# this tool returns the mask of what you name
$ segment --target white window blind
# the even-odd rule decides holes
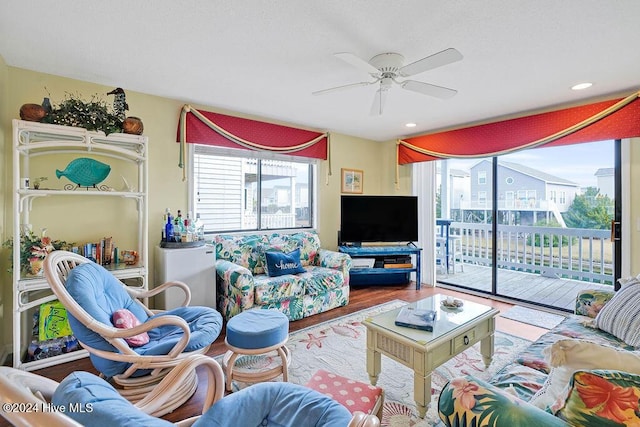
[[[199,214],[207,232],[264,230],[314,227],[314,207],[316,172],[316,160],[276,154],[222,148],[190,143],[192,156],[192,187],[190,205],[195,213]]]

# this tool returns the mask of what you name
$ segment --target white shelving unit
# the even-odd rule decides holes
[[[123,198],[132,200],[133,209],[137,210],[137,250],[140,258],[137,264],[131,266],[123,264],[107,266],[118,279],[135,281],[134,286],[148,289],[148,164],[147,137],[120,133],[107,136],[100,132],[95,132],[80,128],[44,124],[19,120],[13,120],[13,282],[13,367],[29,370],[35,370],[88,356],[85,349],[29,362],[24,361],[31,338],[32,330],[22,326],[32,320],[25,317],[43,303],[55,300],[44,277],[23,277],[20,263],[20,232],[24,225],[30,224],[29,215],[32,210],[46,208],[46,200],[52,197],[73,196],[73,203],[88,203],[97,198]],[[134,164],[137,171],[136,191],[101,191],[97,189],[78,189],[74,191],[73,185],[66,185],[62,190],[22,188],[22,177],[28,177],[30,160],[35,157],[55,154],[79,154],[96,159],[109,158]],[[62,221],[55,217],[52,221]],[[65,236],[55,236],[63,240]]]

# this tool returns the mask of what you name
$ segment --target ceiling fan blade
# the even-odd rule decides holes
[[[341,52],[333,55],[360,70],[369,74],[376,75],[380,74],[380,72],[377,68],[370,64],[366,61],[351,53],[347,52]]]
[[[381,88],[377,90],[372,103],[370,113],[373,116],[382,115],[386,101],[388,90]]]
[[[314,95],[322,95],[324,94],[356,87],[370,85],[376,83],[375,81],[371,82],[362,82],[354,83],[336,87],[321,90],[313,92],[311,93]]]
[[[407,80],[400,84],[402,88],[408,90],[435,97],[443,99],[447,99],[453,97],[457,92],[456,90],[426,83],[412,80]]]
[[[463,59],[462,53],[453,48],[449,48],[419,60],[400,68],[399,73],[402,76],[410,76],[424,72],[428,70],[449,64]]]

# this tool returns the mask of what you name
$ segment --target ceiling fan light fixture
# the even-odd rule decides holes
[[[340,52],[333,55],[364,73],[368,73],[373,80],[339,86],[312,92],[313,95],[319,95],[354,87],[377,84],[378,88],[375,95],[370,112],[371,115],[381,115],[384,109],[386,97],[389,91],[395,84],[406,90],[442,99],[450,98],[456,94],[456,90],[414,80],[405,80],[404,78],[461,60],[462,56],[456,49],[449,48],[404,66],[404,57],[397,53],[389,52],[377,55],[366,61],[349,52]]]
[[[594,84],[590,82],[584,82],[575,85],[571,87],[571,89],[576,91],[579,90],[583,90],[588,88],[592,86]]]
[[[393,83],[393,79],[390,77],[383,77],[380,81],[380,90],[389,90],[391,87]]]
[[[405,124],[405,127],[412,128],[417,126],[417,124],[413,122],[409,122]]]

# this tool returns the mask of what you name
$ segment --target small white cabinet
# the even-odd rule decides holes
[[[20,237],[22,228],[31,223],[30,213],[36,210],[49,210],[53,198],[64,197],[64,215],[47,214],[46,224],[32,224],[35,234],[42,227],[63,221],[75,221],[78,204],[85,204],[83,210],[95,211],[95,221],[114,212],[105,211],[104,205],[110,205],[117,200],[126,200],[118,204],[119,209],[132,211],[130,223],[111,232],[114,240],[126,238],[136,242],[130,248],[138,251],[138,261],[135,265],[115,264],[105,266],[118,278],[130,286],[148,289],[148,263],[148,164],[147,137],[120,133],[107,135],[80,128],[45,124],[13,119],[13,185],[13,252],[12,256],[13,286],[13,367],[29,370],[38,369],[87,356],[87,351],[81,350],[32,361],[25,361],[27,350],[31,342],[33,314],[41,304],[56,299],[44,277],[28,277],[22,274],[20,258]],[[23,177],[30,177],[31,161],[48,162],[47,170],[56,170],[50,165],[59,163],[50,159],[60,155],[71,158],[86,157],[110,163],[117,167],[120,163],[130,174],[130,185],[105,190],[78,188],[53,181],[52,177],[46,183],[59,188],[40,188],[26,187]],[[66,236],[55,235],[53,239],[68,240]],[[87,226],[87,236],[93,231]]]
[[[190,305],[210,307],[216,309],[216,294],[215,247],[211,245],[205,245],[200,247],[171,249],[156,246],[154,263],[155,269],[155,281],[157,285],[170,281],[180,281],[185,283],[189,286],[191,293],[191,300]],[[184,299],[184,293],[179,289],[169,289],[162,293],[160,301],[156,300],[156,304],[163,310],[179,307]]]

